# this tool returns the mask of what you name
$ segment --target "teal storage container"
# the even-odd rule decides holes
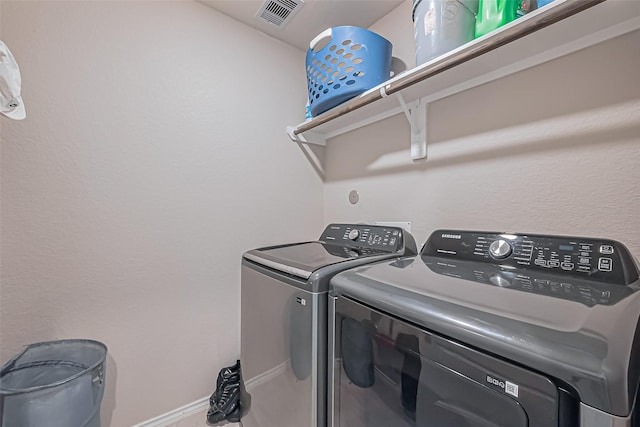
[[[478,0],[414,0],[412,17],[414,24],[414,33],[416,45],[416,65],[420,65],[448,52],[474,39],[476,16],[478,9]]]

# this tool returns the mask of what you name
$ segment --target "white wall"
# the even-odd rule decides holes
[[[430,104],[428,120],[429,151],[427,160],[411,162],[409,150],[410,132],[403,114],[330,140],[325,155],[325,221],[411,221],[416,239],[422,244],[433,230],[440,228],[469,229],[607,237],[621,240],[640,258],[640,86],[638,82],[640,31]],[[411,8],[405,3],[371,28],[392,39],[395,51],[407,57]],[[360,203],[351,206],[347,195],[353,188],[360,193]]]
[[[305,89],[303,53],[246,27],[199,3],[178,1],[148,2],[2,1],[1,39],[10,46],[21,67],[28,118],[21,123],[2,119],[1,170],[2,276],[0,334],[2,363],[30,342],[72,337],[96,338],[109,346],[107,392],[103,406],[104,426],[128,426],[211,394],[218,370],[239,357],[239,277],[241,252],[260,245],[315,238],[322,229],[322,182],[298,146],[290,142],[284,132],[285,125],[303,120]]]
[[[400,59],[404,62],[408,69],[415,68],[415,39],[412,18],[413,4],[413,0],[406,0],[397,7],[381,19],[372,25],[369,29],[381,35],[393,43],[393,48],[392,55]]]

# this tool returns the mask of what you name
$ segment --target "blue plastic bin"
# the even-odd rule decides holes
[[[322,33],[311,42],[306,57],[306,66],[309,100],[312,116],[316,116],[380,84],[389,79],[391,70],[392,52],[392,44],[380,35],[363,28],[352,26],[342,26],[331,28]]]

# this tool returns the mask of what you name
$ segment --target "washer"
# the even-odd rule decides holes
[[[555,236],[440,230],[431,235],[420,255],[347,270],[331,279],[329,341],[329,425],[333,427],[485,427],[640,427],[640,403],[636,403],[640,378],[640,284],[638,266],[625,246],[613,240]]]
[[[243,255],[241,275],[241,356],[246,388],[251,396],[251,408],[242,421],[245,427],[325,427],[326,423],[327,294],[330,279],[338,272],[361,265],[417,253],[415,242],[412,236],[401,228],[381,226],[349,224],[329,224],[317,241],[295,243],[269,247],[248,251]]]

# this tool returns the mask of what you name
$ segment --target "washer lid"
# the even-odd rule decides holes
[[[413,237],[401,228],[363,224],[344,224],[332,223],[327,226],[317,241],[303,242],[266,247],[249,251],[244,254],[244,258],[261,265],[307,280],[312,276],[313,272],[323,267],[358,259],[367,258],[365,262],[372,261],[372,257],[412,255],[416,253]],[[353,267],[356,263],[344,264],[345,268]]]
[[[257,263],[307,280],[314,271],[326,266],[350,260],[384,254],[385,252],[377,249],[336,245],[315,241],[286,245],[276,246],[252,250],[245,253],[244,258]]]

